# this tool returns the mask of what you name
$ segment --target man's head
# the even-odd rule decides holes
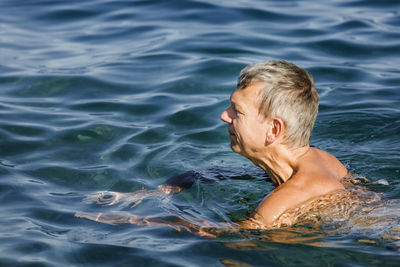
[[[310,135],[318,112],[318,93],[314,87],[314,83],[310,74],[303,69],[291,63],[281,60],[274,60],[267,62],[252,64],[243,69],[240,73],[238,80],[237,88],[233,93],[231,99],[231,106],[221,114],[221,119],[229,124],[229,129],[231,136],[232,144],[232,149],[236,152],[244,154],[242,150],[245,149],[249,142],[254,145],[253,150],[257,147],[261,145],[260,141],[266,143],[265,136],[269,132],[262,132],[263,127],[273,127],[274,119],[283,124],[281,128],[282,132],[282,142],[293,148],[301,147],[309,144]],[[237,111],[237,105],[242,109],[247,109],[244,117]],[[261,139],[254,144],[255,138]]]

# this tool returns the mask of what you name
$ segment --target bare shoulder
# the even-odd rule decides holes
[[[252,218],[253,223],[256,221],[263,225],[266,229],[274,228],[278,218],[284,214],[289,210],[295,208],[308,201],[340,190],[344,190],[344,186],[340,182],[340,181],[331,177],[326,177],[322,178],[317,176],[313,177],[295,177],[280,186],[263,199],[257,208],[255,213]],[[286,225],[291,225],[293,222],[286,221]]]
[[[299,163],[296,171],[291,178],[277,188],[266,197],[265,197],[256,210],[256,213],[260,220],[268,227],[273,227],[275,221],[286,211],[314,198],[330,193],[334,191],[345,189],[340,180],[347,175],[347,170],[340,161],[330,154],[321,150],[312,148],[307,156],[303,157]]]
[[[334,156],[331,154],[327,152],[317,148],[311,148],[313,160],[314,164],[317,162],[321,164],[321,166],[325,167],[326,168],[335,176],[340,180],[346,176],[347,176],[348,172],[347,168]]]
[[[292,208],[305,201],[310,197],[308,193],[304,191],[299,187],[295,185],[288,183],[284,183],[264,198],[257,208],[254,216],[253,217],[262,222],[266,228],[272,228],[275,220],[288,209]]]
[[[336,190],[345,189],[340,180],[347,175],[347,169],[337,158],[323,150],[312,148],[307,156],[303,157],[299,163],[296,172],[291,179],[286,182],[300,189],[309,199],[329,193]]]

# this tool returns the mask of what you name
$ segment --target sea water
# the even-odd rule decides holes
[[[24,1],[2,0],[0,6],[0,209],[0,265],[63,266],[89,265],[98,266],[212,266],[327,265],[331,266],[398,265],[400,260],[399,228],[400,172],[400,2],[396,0],[341,0],[327,1],[290,0],[280,1],[242,0],[235,1],[187,0],[113,1],[109,0],[59,1],[37,0]],[[293,228],[225,234],[212,239],[162,226],[109,225],[74,217],[75,212],[127,212],[141,216],[162,216],[177,215],[190,220],[199,219],[214,222],[232,222],[244,219],[273,188],[261,170],[230,150],[227,128],[218,116],[227,106],[239,72],[246,64],[278,58],[289,60],[308,70],[314,77],[320,96],[319,114],[312,136],[311,143],[335,155],[355,173],[370,180],[369,188],[384,198],[388,205],[352,222],[326,228]],[[83,201],[85,196],[104,190],[127,192],[154,189],[169,178],[189,171],[195,171],[215,180],[211,183],[196,181],[192,187],[170,197],[153,196],[145,198],[136,206],[101,206]]]

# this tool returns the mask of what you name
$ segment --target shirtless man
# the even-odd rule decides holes
[[[303,69],[282,59],[249,65],[241,71],[238,80],[237,88],[231,96],[231,104],[220,116],[221,120],[227,123],[233,151],[244,156],[266,172],[272,180],[276,189],[263,199],[256,210],[253,219],[267,228],[273,227],[276,220],[287,210],[312,199],[334,191],[344,189],[340,181],[347,173],[347,169],[332,155],[309,145],[310,136],[318,111],[318,95],[311,75]]]
[[[227,123],[230,137],[232,150],[244,156],[267,173],[276,187],[273,191],[262,200],[252,217],[243,222],[239,223],[242,228],[258,228],[267,229],[279,226],[279,218],[288,210],[313,199],[344,188],[340,180],[347,175],[347,169],[332,155],[309,145],[310,136],[318,111],[318,95],[311,75],[303,69],[291,63],[281,60],[274,60],[250,65],[243,69],[239,75],[237,88],[232,94],[230,100],[231,104],[220,116],[221,120]],[[203,222],[199,222],[200,226],[188,222],[180,218],[174,223],[164,221],[158,217],[146,218],[141,218],[131,214],[94,214],[80,212],[76,216],[111,224],[129,223],[143,225],[167,225],[179,230],[179,226],[202,235],[208,235],[203,230],[203,226],[220,226]],[[136,205],[148,194],[167,194],[179,192],[182,188],[176,185],[176,178],[172,183],[160,186],[157,190],[126,193],[105,192],[86,198],[90,201],[94,200],[99,204],[111,205],[120,201]],[[290,221],[285,221],[285,225],[295,223]],[[228,224],[221,224],[225,228]]]

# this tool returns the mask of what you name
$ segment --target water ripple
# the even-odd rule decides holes
[[[312,137],[312,143],[336,155],[340,160],[350,163],[356,172],[374,181],[384,179],[390,185],[375,188],[394,202],[399,199],[400,133],[399,89],[400,21],[399,2],[374,0],[294,1],[227,0],[113,1],[108,0],[58,1],[37,0],[21,1],[4,0],[0,2],[0,147],[0,198],[3,204],[0,209],[4,218],[0,225],[0,238],[3,243],[0,264],[77,265],[131,264],[172,266],[237,264],[264,265],[316,264],[325,265],[398,264],[398,244],[387,237],[376,243],[376,236],[367,232],[393,233],[398,224],[391,230],[378,226],[359,232],[354,229],[334,236],[316,231],[308,234],[296,230],[258,234],[223,236],[211,241],[162,227],[150,228],[134,226],[117,227],[81,220],[72,215],[77,211],[113,211],[112,207],[99,207],[82,203],[82,197],[98,190],[128,192],[154,188],[172,176],[192,169],[215,179],[213,183],[199,183],[170,199],[149,198],[133,209],[120,209],[142,215],[177,214],[190,219],[202,218],[212,221],[230,221],[243,219],[272,188],[249,162],[231,152],[226,127],[219,119],[219,115],[229,104],[229,95],[235,87],[237,74],[248,63],[275,58],[287,59],[307,68],[314,76],[320,95],[320,112]],[[286,235],[296,243],[282,245],[271,238]],[[246,180],[232,179],[233,175],[250,178]]]

